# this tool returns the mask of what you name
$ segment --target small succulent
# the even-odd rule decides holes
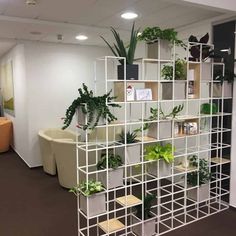
[[[125,133],[123,130],[119,136],[120,138],[120,142],[124,144],[125,144],[125,140],[127,145],[128,144],[129,144],[138,142],[137,138],[136,140],[137,136],[137,134],[134,130],[133,132],[128,131],[125,135]]]
[[[115,155],[111,153],[108,154],[108,158],[105,152],[104,154],[101,155],[101,159],[97,164],[97,168],[98,170],[105,169],[107,168],[107,161],[108,163],[108,168],[117,169],[117,168],[123,164],[122,159],[119,155]]]

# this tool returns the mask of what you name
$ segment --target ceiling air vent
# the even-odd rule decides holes
[[[26,0],[26,4],[31,6],[35,6],[37,2],[35,1],[37,0]]]

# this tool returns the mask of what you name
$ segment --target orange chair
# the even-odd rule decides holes
[[[8,151],[9,149],[12,136],[12,121],[4,117],[0,117],[0,153]]]

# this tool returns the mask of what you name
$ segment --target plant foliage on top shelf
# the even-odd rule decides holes
[[[198,171],[194,171],[187,174],[187,183],[192,186],[197,186],[197,185],[201,186],[202,184],[206,184],[211,178],[211,173],[210,173],[208,165],[208,161],[204,159],[200,158],[199,157],[199,162],[196,155],[193,155],[190,159],[190,165],[200,169]],[[198,165],[199,163],[199,167]]]
[[[108,154],[108,158],[105,152],[104,154],[101,155],[101,160],[99,160],[97,164],[97,168],[98,170],[107,169],[107,165],[108,163],[108,168],[116,169],[123,164],[122,159],[119,155],[115,155],[110,153]]]
[[[209,35],[208,33],[206,34],[198,40],[197,37],[192,35],[190,36],[188,41],[193,43],[197,43],[191,46],[189,50],[192,57],[188,59],[191,61],[200,61],[200,58],[204,61],[209,58],[215,57],[214,56],[214,49],[209,45],[207,45],[207,44],[209,40]],[[202,47],[202,51],[201,49]]]
[[[142,219],[142,215],[144,218],[144,220],[146,220],[154,216],[151,214],[151,210],[152,202],[155,200],[156,196],[152,194],[149,194],[143,197],[143,206],[142,204],[140,205],[135,206],[136,212],[136,216],[140,219]]]
[[[175,62],[175,72],[174,77],[175,75],[175,80],[186,80],[187,74],[187,62],[182,59],[177,59]],[[164,65],[161,71],[161,73],[164,79],[167,80],[173,80],[173,66],[171,65]]]
[[[177,35],[179,34],[172,28],[162,30],[161,28],[156,26],[157,27],[146,27],[138,37],[139,40],[142,41],[146,41],[147,43],[151,43],[156,41],[159,39],[166,40],[173,44],[175,43],[176,45],[181,46],[185,48],[186,46],[182,40],[178,39]]]
[[[174,159],[174,157],[173,153],[175,149],[170,143],[168,143],[164,145],[158,144],[153,145],[149,146],[148,145],[145,149],[146,156],[145,154],[145,159],[149,161],[152,160],[157,160],[162,159],[166,162],[168,163],[172,163]]]
[[[66,115],[63,119],[64,127],[63,125],[62,129],[66,129],[71,123],[72,119],[76,112],[76,109],[81,109],[82,113],[87,116],[87,124],[83,125],[83,130],[90,129],[94,129],[97,125],[100,118],[107,119],[108,123],[118,119],[111,113],[109,106],[110,107],[120,107],[120,105],[111,103],[114,98],[115,100],[115,97],[110,97],[111,91],[106,94],[102,96],[94,96],[93,91],[89,91],[87,86],[83,83],[83,87],[78,89],[79,93],[79,97],[72,102],[72,103],[66,111]]]
[[[133,64],[135,52],[137,44],[138,39],[137,35],[139,31],[139,29],[137,30],[134,29],[135,25],[135,23],[134,22],[131,31],[130,40],[127,46],[126,47],[124,42],[121,38],[119,33],[112,27],[111,26],[111,31],[115,39],[116,43],[113,44],[113,45],[108,42],[103,36],[100,36],[108,46],[114,55],[114,56],[118,57],[122,57],[126,58],[126,64]],[[124,60],[119,60],[119,61],[122,65],[124,64]]]
[[[98,193],[104,190],[104,188],[101,182],[93,180],[89,180],[88,182],[85,181],[80,184],[80,185],[69,190],[69,192],[71,192],[75,194],[77,196],[80,192],[80,191],[82,192],[84,196],[90,196],[96,193]]]

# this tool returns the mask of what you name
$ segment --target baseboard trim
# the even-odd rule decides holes
[[[231,206],[230,204],[230,209],[234,211],[236,211],[236,207],[235,206]]]

